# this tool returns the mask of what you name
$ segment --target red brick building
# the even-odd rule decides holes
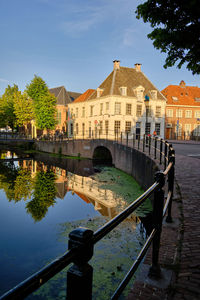
[[[179,85],[170,85],[166,87],[166,88],[162,90],[162,94],[166,97],[167,101],[166,109],[165,128],[165,139],[200,139],[200,88],[192,86],[186,86],[185,82],[182,80]]]

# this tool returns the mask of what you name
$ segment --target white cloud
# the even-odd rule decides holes
[[[9,83],[9,81],[5,79],[1,78],[0,77],[0,82],[7,83]]]

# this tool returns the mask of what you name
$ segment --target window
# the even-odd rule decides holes
[[[156,100],[157,98],[157,91],[155,90],[151,90],[151,95],[153,100]]]
[[[173,117],[173,109],[167,109],[166,112],[167,117]]]
[[[200,118],[200,109],[199,111],[195,111],[195,118]]]
[[[103,132],[103,121],[100,121],[99,124],[99,134],[102,134]]]
[[[82,107],[82,117],[85,117],[85,107]]]
[[[137,117],[141,117],[142,113],[142,105],[137,105],[136,111],[136,115]]]
[[[176,117],[178,118],[182,118],[182,110],[181,109],[177,109],[176,112]]]
[[[137,98],[138,101],[142,101],[143,99],[144,88],[141,86],[140,86],[135,89],[135,90]]]
[[[196,97],[194,98],[196,102],[200,102],[200,98],[198,97]]]
[[[146,115],[147,117],[151,117],[151,106],[147,105],[146,108]]]
[[[57,122],[60,126],[61,124],[61,111],[57,111]]]
[[[156,106],[156,111],[155,116],[158,117],[156,118],[161,117],[161,106]]]
[[[78,123],[76,123],[76,133],[78,136]]]
[[[178,101],[178,97],[172,96],[172,100],[174,101]]]
[[[195,124],[194,127],[193,135],[196,136],[200,136],[200,125],[199,124]]]
[[[115,104],[115,114],[117,115],[121,114],[121,103],[117,102]]]
[[[109,109],[109,102],[106,102],[106,111],[110,110]]]
[[[176,132],[178,136],[182,136],[182,123],[181,125],[180,123],[176,125]]]
[[[103,89],[99,88],[97,88],[97,96],[98,98],[102,95],[103,91]]]
[[[191,124],[185,124],[185,133],[186,135],[190,135],[191,131]]]
[[[71,123],[70,126],[70,134],[73,135],[73,123]]]
[[[82,123],[82,134],[84,137],[85,133],[85,125],[86,124]]]
[[[126,96],[127,94],[127,87],[120,87],[120,91],[122,96]]]
[[[78,108],[76,108],[76,118],[78,118]]]
[[[108,135],[109,129],[109,121],[107,119],[105,122],[105,129],[106,135]]]
[[[126,133],[130,133],[131,131],[131,121],[126,121],[125,124],[125,131]]]
[[[155,123],[155,127],[156,135],[160,136],[160,123]]]
[[[114,126],[114,130],[115,134],[119,134],[120,132],[120,121],[115,121]]]
[[[186,110],[185,113],[185,118],[192,118],[192,110]]]
[[[89,137],[91,137],[91,131],[92,133],[91,128],[91,121],[89,121]]]
[[[145,133],[146,135],[150,134],[151,130],[151,123],[147,123],[149,122],[145,123]]]
[[[103,103],[100,103],[100,115],[104,114],[103,113]]]
[[[94,106],[92,104],[90,107],[90,116],[93,116],[94,110]]]
[[[131,115],[132,109],[132,105],[128,103],[126,105],[126,115]]]

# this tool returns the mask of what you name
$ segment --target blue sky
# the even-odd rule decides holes
[[[175,67],[164,70],[163,65],[166,57],[153,47],[151,40],[146,37],[151,30],[150,24],[144,24],[141,20],[137,20],[134,13],[138,4],[142,2],[138,0],[0,0],[0,38],[1,42],[0,53],[0,95],[3,93],[8,84],[17,84],[22,92],[33,78],[35,74],[42,77],[50,88],[63,85],[70,91],[83,92],[89,88],[96,89],[112,70],[114,58],[120,60],[122,66],[133,67],[135,63],[141,63],[143,71],[160,91],[170,84],[178,84],[183,79],[187,85],[199,86],[199,76],[195,76],[184,68],[180,70]]]

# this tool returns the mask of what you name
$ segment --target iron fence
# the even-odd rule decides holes
[[[93,270],[92,266],[88,263],[94,253],[94,245],[103,238],[132,213],[151,195],[154,194],[153,209],[153,217],[152,230],[140,252],[130,269],[110,299],[118,299],[140,264],[151,244],[152,244],[152,265],[149,271],[149,276],[159,279],[161,275],[159,260],[159,252],[163,218],[167,213],[166,222],[172,222],[172,218],[171,214],[173,194],[174,184],[174,176],[175,154],[172,145],[162,139],[155,137],[147,136],[143,136],[142,142],[139,137],[132,140],[132,147],[137,144],[138,150],[141,146],[141,151],[146,151],[150,156],[152,151],[155,159],[158,158],[160,163],[164,165],[164,171],[160,171],[155,174],[155,182],[139,197],[120,213],[96,231],[94,232],[88,228],[78,228],[72,231],[69,235],[68,251],[62,256],[58,258],[42,269],[0,297],[1,300],[10,299],[23,299],[41,286],[69,264],[74,263],[67,271],[67,287],[66,296],[68,300],[81,299],[92,300],[92,292]],[[116,142],[123,143],[128,147],[130,141],[127,137],[124,139],[120,136]],[[168,179],[168,189],[166,200],[164,204],[164,189],[166,176]]]

